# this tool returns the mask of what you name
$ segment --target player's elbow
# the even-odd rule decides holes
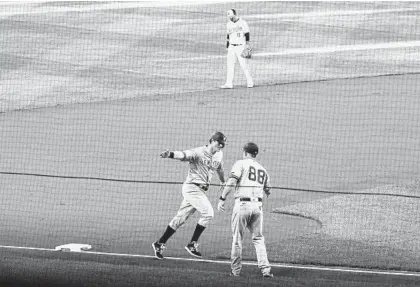
[[[226,185],[230,188],[235,187],[237,184],[237,180],[236,178],[230,177],[228,180]]]
[[[174,154],[174,158],[182,161],[186,161],[187,160],[187,156],[186,156],[185,152],[181,151],[175,151]]]

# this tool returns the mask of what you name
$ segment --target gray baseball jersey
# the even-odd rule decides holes
[[[207,227],[214,215],[214,211],[210,202],[206,195],[206,191],[193,184],[202,184],[206,185],[210,184],[214,171],[223,169],[223,155],[222,151],[219,151],[214,154],[208,153],[207,146],[203,146],[182,152],[185,154],[183,161],[189,161],[189,171],[182,188],[182,193],[184,198],[176,215],[169,224],[174,230],[176,230],[185,223],[188,218],[198,210],[201,214],[198,224]]]
[[[237,161],[232,168],[230,176],[238,180],[237,188],[236,188],[234,196],[236,198],[246,197],[249,198],[263,198],[264,192],[264,188],[270,187],[270,181],[269,176],[265,168],[254,159],[247,158]]]
[[[270,187],[269,177],[265,168],[254,159],[248,158],[236,162],[232,168],[230,176],[238,180],[234,197],[236,198],[231,221],[233,238],[231,254],[231,265],[232,273],[237,275],[241,272],[242,266],[242,240],[244,236],[244,232],[248,229],[251,233],[254,246],[256,251],[258,266],[261,270],[263,274],[270,273],[271,268],[268,260],[264,237],[262,233],[263,225],[263,219],[262,202],[257,200],[263,198],[264,188]],[[245,198],[257,201],[240,201]]]
[[[184,183],[189,183],[210,184],[212,178],[216,170],[221,170],[223,167],[223,155],[222,151],[219,151],[212,155],[212,154],[207,151],[207,146],[203,146],[188,150],[182,152],[186,155],[183,161],[189,161],[189,169],[187,177]]]

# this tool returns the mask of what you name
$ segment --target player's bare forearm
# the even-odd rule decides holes
[[[237,183],[237,179],[230,177],[225,185],[221,195],[219,199],[219,201],[217,209],[220,211],[224,212],[225,210],[225,209],[224,205],[227,197],[232,190],[233,190]]]
[[[225,183],[224,171],[225,170],[221,169],[216,171],[218,175],[221,182],[221,183]]]
[[[232,190],[233,190],[237,183],[237,179],[230,177],[232,178],[229,178],[223,191],[222,190],[221,198],[227,199],[226,198]]]
[[[160,156],[163,158],[169,158],[173,159],[184,160],[186,156],[184,152],[180,151],[172,151],[166,150],[166,151],[161,153]]]

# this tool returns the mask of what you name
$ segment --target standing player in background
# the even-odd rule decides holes
[[[271,189],[269,176],[265,168],[255,160],[258,151],[258,147],[255,143],[249,142],[243,148],[243,159],[236,162],[232,168],[230,176],[220,198],[218,205],[218,211],[225,211],[224,205],[227,195],[235,188],[235,195],[234,193],[235,203],[231,221],[233,237],[231,256],[231,276],[239,276],[242,266],[242,241],[245,229],[249,229],[252,235],[252,240],[256,250],[258,265],[264,277],[273,277],[267,256],[266,248],[262,232],[263,218],[262,204],[264,192],[268,198]]]
[[[193,256],[201,258],[202,256],[197,247],[197,241],[214,216],[214,212],[211,204],[206,194],[214,172],[216,171],[222,184],[224,184],[223,155],[222,150],[226,143],[226,138],[222,132],[214,132],[211,137],[209,145],[198,147],[190,150],[182,151],[171,151],[167,150],[159,155],[163,158],[171,158],[189,162],[189,171],[186,179],[182,187],[183,200],[177,214],[170,222],[161,238],[152,244],[156,258],[163,259],[162,253],[167,241],[176,231],[180,227],[184,224],[189,217],[197,210],[201,213],[201,215],[190,242],[184,248]]]
[[[227,24],[227,76],[226,83],[219,88],[224,89],[233,89],[233,83],[235,64],[237,59],[245,75],[247,82],[247,87],[251,89],[254,85],[248,66],[248,59],[241,56],[241,54],[245,47],[249,47],[250,35],[248,24],[242,19],[237,16],[235,9],[231,9],[227,11],[227,15],[230,21]]]

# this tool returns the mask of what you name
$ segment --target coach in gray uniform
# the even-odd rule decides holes
[[[268,198],[271,189],[269,176],[265,168],[259,163],[255,159],[258,153],[258,147],[255,143],[249,142],[243,148],[243,159],[237,161],[232,168],[230,176],[220,198],[218,205],[218,211],[225,211],[224,205],[227,195],[235,188],[235,195],[234,193],[235,203],[231,221],[233,238],[231,254],[231,276],[239,276],[242,266],[242,241],[245,229],[249,229],[252,235],[252,239],[257,255],[258,266],[261,270],[263,277],[273,277],[267,255],[264,237],[262,233],[263,214],[262,207],[263,196],[265,193]]]

